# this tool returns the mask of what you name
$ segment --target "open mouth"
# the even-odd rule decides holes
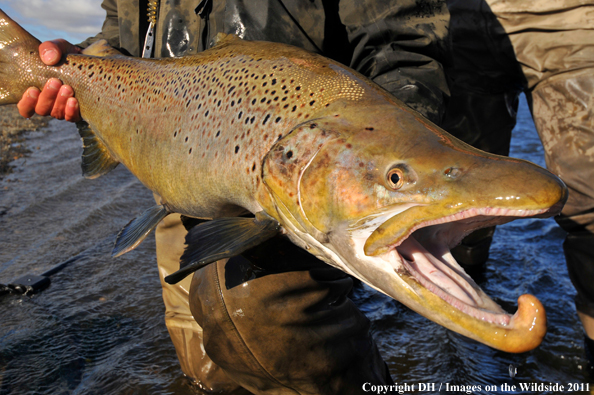
[[[549,216],[554,208],[538,210],[517,210],[484,208],[467,210],[434,220],[419,223],[409,229],[406,236],[402,237],[390,247],[384,258],[388,260],[398,274],[408,274],[429,291],[460,311],[479,320],[501,326],[509,326],[513,317],[505,311],[482,291],[479,287],[466,273],[451,254],[450,249],[457,245],[466,235],[477,229],[509,222],[515,219],[526,217]]]

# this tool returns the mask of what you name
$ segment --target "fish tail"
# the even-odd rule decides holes
[[[31,71],[34,68],[45,68],[39,57],[38,49],[40,42],[34,37],[6,15],[1,9],[0,11],[0,105],[14,104],[18,102],[27,88],[31,86],[36,86],[41,88],[42,82],[38,77],[34,77]]]

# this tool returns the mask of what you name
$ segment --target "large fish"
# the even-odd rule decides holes
[[[539,345],[547,329],[544,308],[533,295],[521,295],[518,300],[518,312],[512,317],[484,294],[448,252],[471,230],[524,217],[558,214],[568,194],[563,183],[549,172],[525,161],[491,155],[472,148],[440,129],[360,74],[331,60],[288,45],[244,41],[232,36],[221,36],[216,47],[192,57],[155,60],[138,59],[115,54],[115,50],[89,49],[98,56],[67,55],[58,67],[48,67],[39,62],[38,41],[2,13],[0,17],[0,104],[16,103],[28,86],[42,87],[48,78],[57,77],[74,88],[85,123],[79,125],[83,139],[83,174],[90,178],[104,174],[121,162],[148,188],[161,196],[163,204],[150,209],[122,230],[114,251],[116,256],[135,247],[167,213],[175,212],[193,218],[215,219],[194,227],[189,233],[181,270],[166,279],[172,283],[214,260],[238,254],[281,232],[318,258],[354,276],[441,325],[496,348],[510,352],[524,352]]]

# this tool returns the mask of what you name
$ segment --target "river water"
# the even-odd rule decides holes
[[[110,259],[109,254],[115,235],[129,220],[153,204],[152,196],[123,166],[96,180],[84,180],[80,174],[80,140],[74,126],[53,120],[47,130],[29,133],[27,141],[33,154],[13,162],[14,172],[0,182],[0,284],[27,274],[39,274],[72,257],[72,264],[51,277],[52,286],[33,296],[0,295],[0,395],[16,394],[201,394],[182,375],[163,320],[163,308],[152,237],[148,238],[135,250],[117,259]],[[564,236],[553,220],[528,219],[516,221],[497,228],[488,263],[475,277],[480,286],[508,311],[515,311],[517,297],[525,292],[536,295],[546,307],[549,326],[543,344],[533,351],[517,355],[500,352],[444,329],[402,306],[397,302],[364,286],[355,290],[354,300],[371,320],[374,336],[396,383],[414,385],[415,393],[444,393],[453,386],[474,386],[484,393],[554,393],[550,391],[521,391],[519,384],[557,383],[561,385],[592,383],[594,378],[587,376],[582,330],[573,305],[574,290],[568,277],[561,246]],[[523,158],[544,166],[542,148],[523,99],[512,145],[512,156]],[[504,391],[505,385],[516,386],[516,392]],[[514,379],[510,377],[510,365],[518,371]],[[487,390],[487,386],[497,386],[497,391]]]

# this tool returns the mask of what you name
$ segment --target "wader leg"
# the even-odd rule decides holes
[[[594,69],[587,69],[555,76],[536,86],[531,95],[533,114],[536,126],[545,149],[547,166],[550,171],[560,176],[569,188],[569,197],[560,217],[555,218],[561,227],[569,233],[563,245],[570,277],[577,291],[576,306],[589,339],[594,339]]]
[[[165,283],[163,278],[179,269],[179,258],[183,252],[186,230],[182,224],[178,214],[170,214],[156,227],[156,245],[159,274],[163,291],[163,299],[166,307],[165,322],[178,357],[183,372],[199,386],[208,391],[223,391],[228,394],[239,388],[208,356],[204,349],[202,339],[203,334],[202,329],[195,321],[189,306],[189,295],[191,276],[174,285]]]
[[[242,256],[212,264],[195,273],[190,294],[190,305],[195,318],[204,329],[204,348],[213,361],[245,388],[256,394],[309,394],[313,395],[364,394],[363,386],[366,382],[375,385],[393,383],[369,331],[369,321],[346,296],[352,287],[352,280],[342,272],[319,261],[287,242],[281,250],[268,246],[262,251],[279,255],[268,259],[271,265],[256,260],[258,267]],[[309,270],[301,270],[292,262],[284,269],[274,270],[276,260],[283,267],[282,256],[289,260],[303,259]]]

